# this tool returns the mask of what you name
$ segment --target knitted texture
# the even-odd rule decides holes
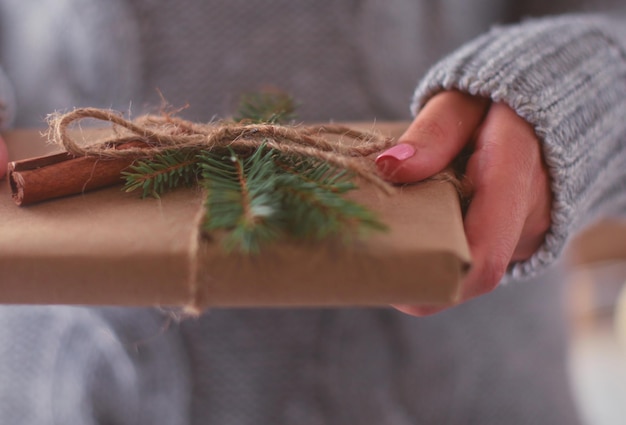
[[[443,90],[458,89],[476,95],[489,97],[496,102],[505,102],[532,125],[543,144],[545,159],[551,174],[554,198],[551,228],[542,247],[529,260],[511,266],[510,276],[517,278],[538,272],[557,258],[571,234],[600,216],[622,213],[626,210],[626,130],[626,54],[625,19],[572,15],[558,18],[526,21],[523,25],[496,28],[463,47],[433,67],[416,91],[412,108],[414,114],[436,93]]]

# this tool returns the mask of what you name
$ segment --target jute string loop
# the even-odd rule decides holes
[[[362,132],[339,125],[298,125],[256,124],[219,121],[206,124],[195,123],[167,115],[149,115],[140,117],[132,121],[125,119],[115,111],[93,108],[79,108],[65,114],[54,114],[49,117],[49,139],[75,156],[91,156],[117,158],[148,158],[168,150],[176,149],[223,150],[229,147],[237,152],[249,152],[263,145],[285,154],[322,160],[338,168],[348,170],[387,193],[393,193],[393,187],[380,177],[370,156],[391,147],[394,140],[371,132]],[[113,134],[95,143],[90,144],[78,143],[69,130],[71,125],[85,119],[92,119],[107,122],[113,125]],[[116,150],[116,146],[132,141],[144,142],[146,147],[134,147]]]

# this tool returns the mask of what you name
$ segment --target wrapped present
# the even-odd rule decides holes
[[[8,183],[0,187],[0,303],[191,306],[195,308],[245,306],[301,306],[384,305],[392,303],[451,303],[457,296],[459,284],[470,264],[469,249],[464,235],[459,197],[456,188],[449,182],[436,180],[399,188],[391,196],[365,182],[348,196],[375,212],[388,229],[347,243],[334,239],[319,241],[286,240],[270,244],[254,255],[223,250],[220,233],[202,238],[198,232],[198,213],[203,203],[202,193],[194,188],[172,191],[158,199],[141,199],[134,193],[125,193],[115,186],[22,207],[16,206]],[[12,160],[49,154],[51,149],[37,131],[18,130],[4,134]],[[406,128],[406,123],[378,124],[373,127],[378,131],[397,136]],[[359,124],[371,130],[373,124]]]

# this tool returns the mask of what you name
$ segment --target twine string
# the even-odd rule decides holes
[[[115,158],[148,158],[172,149],[200,149],[209,150],[230,148],[237,152],[248,152],[263,145],[282,153],[307,158],[315,158],[351,172],[387,193],[393,193],[393,187],[379,175],[370,156],[392,146],[395,140],[372,132],[362,132],[339,125],[299,125],[289,126],[274,124],[256,124],[221,121],[204,124],[193,123],[176,117],[149,115],[138,118],[133,121],[123,118],[120,114],[110,110],[94,108],[80,108],[64,114],[54,114],[49,117],[49,139],[75,156],[93,156]],[[92,119],[113,124],[114,134],[97,142],[88,144],[77,141],[70,131],[70,127],[85,119]],[[130,141],[139,141],[145,143],[145,147],[115,148],[121,144]]]

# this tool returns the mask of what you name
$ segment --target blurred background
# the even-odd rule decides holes
[[[257,88],[257,82],[277,84],[303,101],[301,117],[308,120],[407,120],[410,96],[419,76],[445,53],[489,28],[493,22],[507,22],[528,14],[569,11],[594,3],[598,9],[621,5],[624,0],[562,0],[549,3],[533,0],[514,2],[521,9],[504,10],[502,0],[484,1],[472,27],[467,3],[446,1],[423,3],[428,10],[419,10],[408,1],[312,2],[305,8],[293,8],[291,2],[271,2],[275,7],[253,7],[245,0],[222,2],[218,11],[213,2],[194,1],[194,13],[186,13],[180,2],[133,1],[111,0],[107,2],[0,0],[0,62],[20,97],[16,128],[41,125],[46,114],[61,107],[102,105],[130,111],[160,106],[160,91],[174,106],[202,105],[207,107],[186,110],[187,118],[202,120],[231,111],[240,91]],[[570,330],[569,373],[577,404],[588,425],[620,425],[626,422],[626,222],[602,224],[577,239],[570,250],[566,290]],[[508,337],[511,347],[503,342],[514,330],[543,330],[547,325],[524,304],[518,305],[518,294],[535,293],[522,297],[540,312],[555,310],[554,299],[544,293],[549,287],[538,290],[519,287],[435,319],[410,322],[422,333],[422,340],[450,344],[451,336],[462,337],[459,347],[479,349],[470,337],[484,338],[507,354],[520,354],[517,337]],[[350,358],[345,347],[337,344],[343,352],[321,351],[320,359],[338,357],[334,372],[350,375],[351,367],[364,374],[376,368],[358,353],[360,348],[385,350],[387,338],[379,345],[360,337],[370,324],[354,312],[321,312],[319,316],[331,337],[342,338],[341,331],[354,337],[352,353],[364,366]],[[534,361],[525,359],[522,365],[484,360],[487,348],[468,357],[474,362],[468,366],[463,358],[443,365],[441,374],[456,372],[474,376],[472,366],[502,371],[518,367],[520,376],[530,376]],[[385,315],[380,317],[404,332],[410,319]],[[277,320],[259,331],[259,335],[278,335],[273,325],[288,327],[284,320]],[[136,29],[128,18],[139,15],[147,23]],[[198,16],[211,16],[213,25],[188,25],[189,21],[204,23]],[[249,25],[232,25],[232,21],[260,23],[252,34]],[[518,321],[528,310],[530,325],[525,329]],[[182,54],[201,51],[196,61],[188,61]],[[396,359],[382,356],[380,370]],[[186,40],[184,50],[168,40]],[[297,44],[299,31],[311,35],[303,40]],[[499,325],[483,329],[482,323],[493,325],[494,314]],[[209,324],[220,327],[217,313]],[[191,29],[208,31],[200,38]],[[281,15],[272,12],[285,3]],[[42,13],[43,4],[55,5]],[[355,17],[350,26],[343,17]],[[247,365],[251,370],[256,366],[255,359]],[[256,316],[250,316],[249,323],[256,324]],[[420,351],[407,343],[413,354]],[[85,23],[94,14],[98,19]],[[420,341],[409,341],[419,348]],[[415,39],[426,41],[416,46]],[[146,43],[151,50],[140,49]]]
[[[618,425],[626,422],[626,222],[603,222],[586,232],[575,241],[568,256],[568,301],[571,326],[571,340],[569,366],[574,395],[583,417],[589,425]]]

